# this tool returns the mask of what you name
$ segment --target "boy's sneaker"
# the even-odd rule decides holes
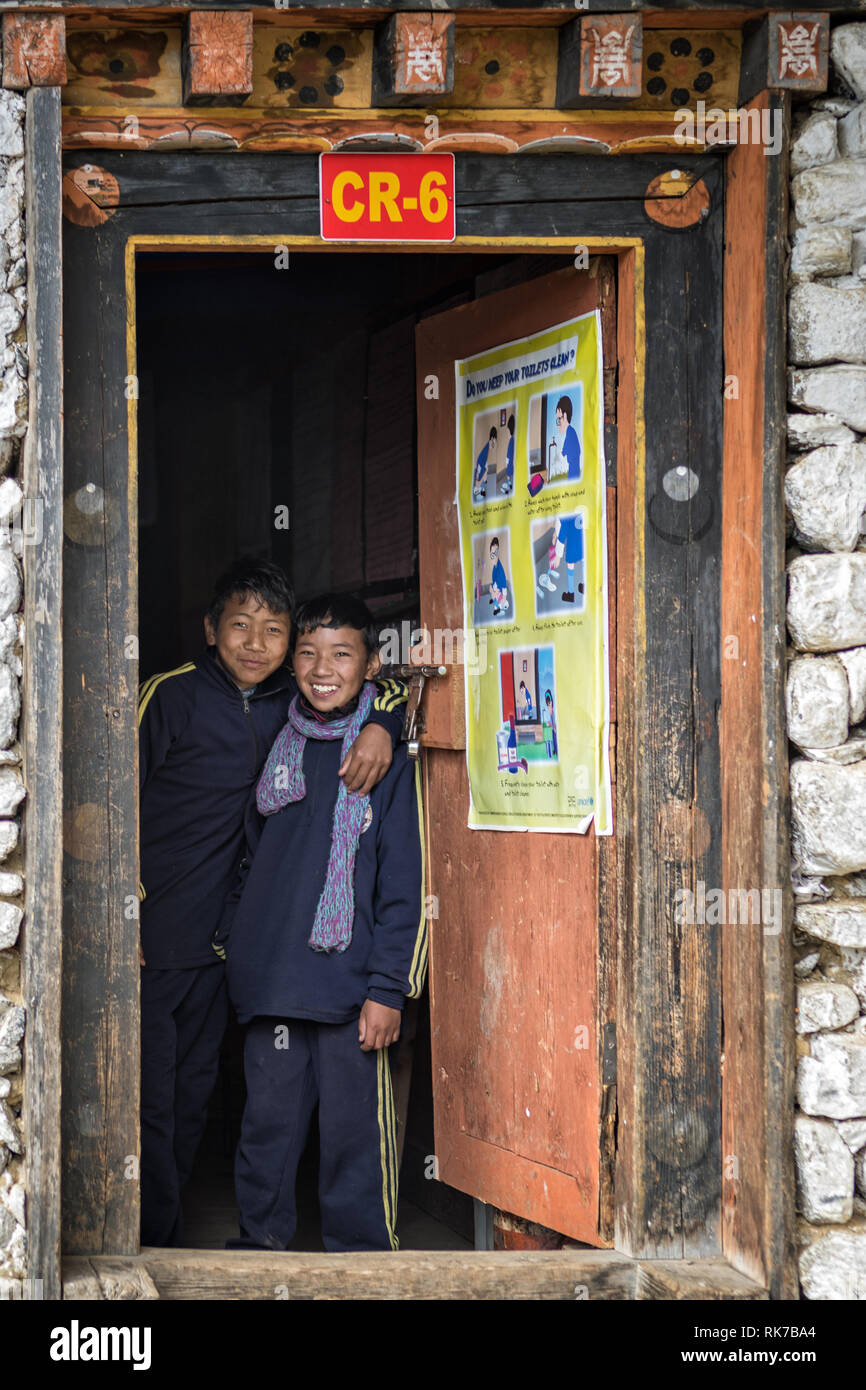
[[[501,610],[497,607],[494,607],[494,611],[493,615],[494,617],[499,616]]]
[[[578,593],[582,595],[584,592],[584,585],[582,582],[577,584],[577,589]]]
[[[573,592],[566,591],[561,596],[563,601],[573,603],[575,602],[575,596]]]

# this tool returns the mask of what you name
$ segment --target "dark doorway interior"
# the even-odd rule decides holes
[[[240,553],[272,558],[287,569],[299,600],[323,590],[346,590],[363,597],[385,626],[419,617],[414,328],[419,319],[559,268],[568,258],[485,255],[311,253],[270,253],[158,254],[138,257],[137,342],[139,384],[140,668],[142,677],[174,668],[203,648],[202,619],[216,575]],[[429,1012],[425,997],[417,1010],[414,1059],[401,1084],[408,1087],[398,1228],[403,1248],[465,1248],[473,1244],[471,1199],[434,1181]],[[212,1100],[209,1126],[186,1197],[187,1245],[220,1248],[236,1231],[231,1166],[243,1103],[240,1033],[233,1025],[224,1044],[220,1083]],[[316,1153],[311,1143],[299,1179],[301,1222],[293,1249],[320,1249],[315,1197]]]

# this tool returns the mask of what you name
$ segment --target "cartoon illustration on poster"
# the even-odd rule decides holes
[[[475,828],[585,833],[594,821],[596,835],[613,833],[608,742],[609,723],[607,573],[600,316],[593,312],[455,364],[457,395],[457,495],[466,629],[485,631],[487,658],[482,667],[466,668],[467,759],[470,785],[469,825]]]

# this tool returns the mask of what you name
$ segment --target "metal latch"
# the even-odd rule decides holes
[[[409,693],[404,721],[403,737],[406,742],[408,756],[417,760],[420,750],[420,737],[424,730],[424,720],[421,704],[425,681],[431,678],[445,676],[448,669],[444,666],[403,664],[388,667],[389,674],[396,678],[407,681],[409,685]]]

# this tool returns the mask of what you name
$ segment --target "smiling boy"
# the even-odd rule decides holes
[[[396,1249],[397,1163],[388,1049],[399,1037],[404,998],[419,995],[425,978],[427,943],[417,771],[401,745],[388,772],[369,797],[346,798],[337,773],[372,705],[379,662],[376,633],[369,610],[355,598],[327,594],[298,608],[293,665],[299,690],[263,770],[249,818],[245,871],[226,913],[216,943],[227,947],[229,991],[240,1021],[248,1024],[244,1051],[247,1098],[236,1162],[236,1187],[242,1247],[285,1249],[296,1229],[295,1177],[317,1101],[319,1108],[321,1229],[326,1250]],[[289,865],[303,863],[304,875],[291,874]]]
[[[140,697],[141,1030],[141,1244],[180,1245],[183,1239],[180,1192],[189,1176],[206,1120],[207,1104],[215,1082],[228,1009],[224,967],[210,944],[236,875],[243,847],[244,809],[297,686],[284,663],[289,646],[293,597],[284,572],[270,562],[242,559],[220,578],[204,622],[207,650],[198,660],[144,682]],[[402,722],[401,692],[391,683],[370,703],[370,721],[336,772],[347,792],[366,795],[389,767]]]

